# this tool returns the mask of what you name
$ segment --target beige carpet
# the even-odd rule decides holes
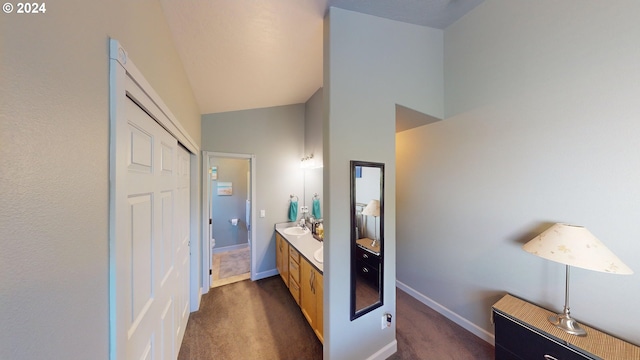
[[[207,294],[203,295],[199,311],[190,314],[178,360],[322,360],[322,345],[307,322],[289,291],[279,276],[275,276],[257,281],[246,280],[211,289]]]
[[[250,278],[250,252],[248,246],[247,248],[214,254],[212,260],[212,281],[211,286],[212,288],[229,284]]]
[[[396,331],[396,336],[398,344],[398,351],[386,360],[413,360],[417,359],[452,360],[493,360],[495,356],[493,346],[473,334],[422,303],[405,292],[396,288]]]
[[[257,281],[243,281],[211,290],[203,296],[199,312],[191,312],[178,360],[200,360],[204,359],[233,360],[239,359],[308,360],[322,359],[322,346],[279,276],[275,276]],[[387,360],[494,360],[494,350],[492,346],[397,288],[397,332],[398,352]]]

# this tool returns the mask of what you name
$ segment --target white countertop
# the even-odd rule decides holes
[[[304,235],[297,236],[293,235],[288,235],[284,233],[284,229],[297,226],[297,224],[293,222],[289,222],[285,223],[280,223],[275,225],[275,230],[292,246],[314,266],[318,271],[323,272],[323,264],[315,260],[314,255],[315,251],[322,247],[323,242],[317,240],[312,236],[310,232]]]

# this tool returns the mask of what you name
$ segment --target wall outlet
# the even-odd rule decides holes
[[[266,216],[266,211],[264,210],[260,210],[260,217],[263,218]]]
[[[392,316],[390,313],[386,313],[382,315],[381,324],[381,328],[383,331],[386,327],[387,328],[391,327]]]

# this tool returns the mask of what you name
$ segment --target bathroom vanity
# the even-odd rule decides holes
[[[276,266],[279,273],[305,317],[314,331],[319,340],[323,343],[323,264],[317,260],[314,254],[322,249],[322,242],[317,240],[308,232],[302,235],[288,235],[285,230],[292,227],[290,223],[276,224]]]

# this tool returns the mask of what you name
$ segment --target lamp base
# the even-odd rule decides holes
[[[586,336],[587,334],[585,330],[580,327],[579,323],[567,314],[558,314],[549,316],[548,320],[554,325],[558,328],[561,329],[570,334],[578,336]]]

